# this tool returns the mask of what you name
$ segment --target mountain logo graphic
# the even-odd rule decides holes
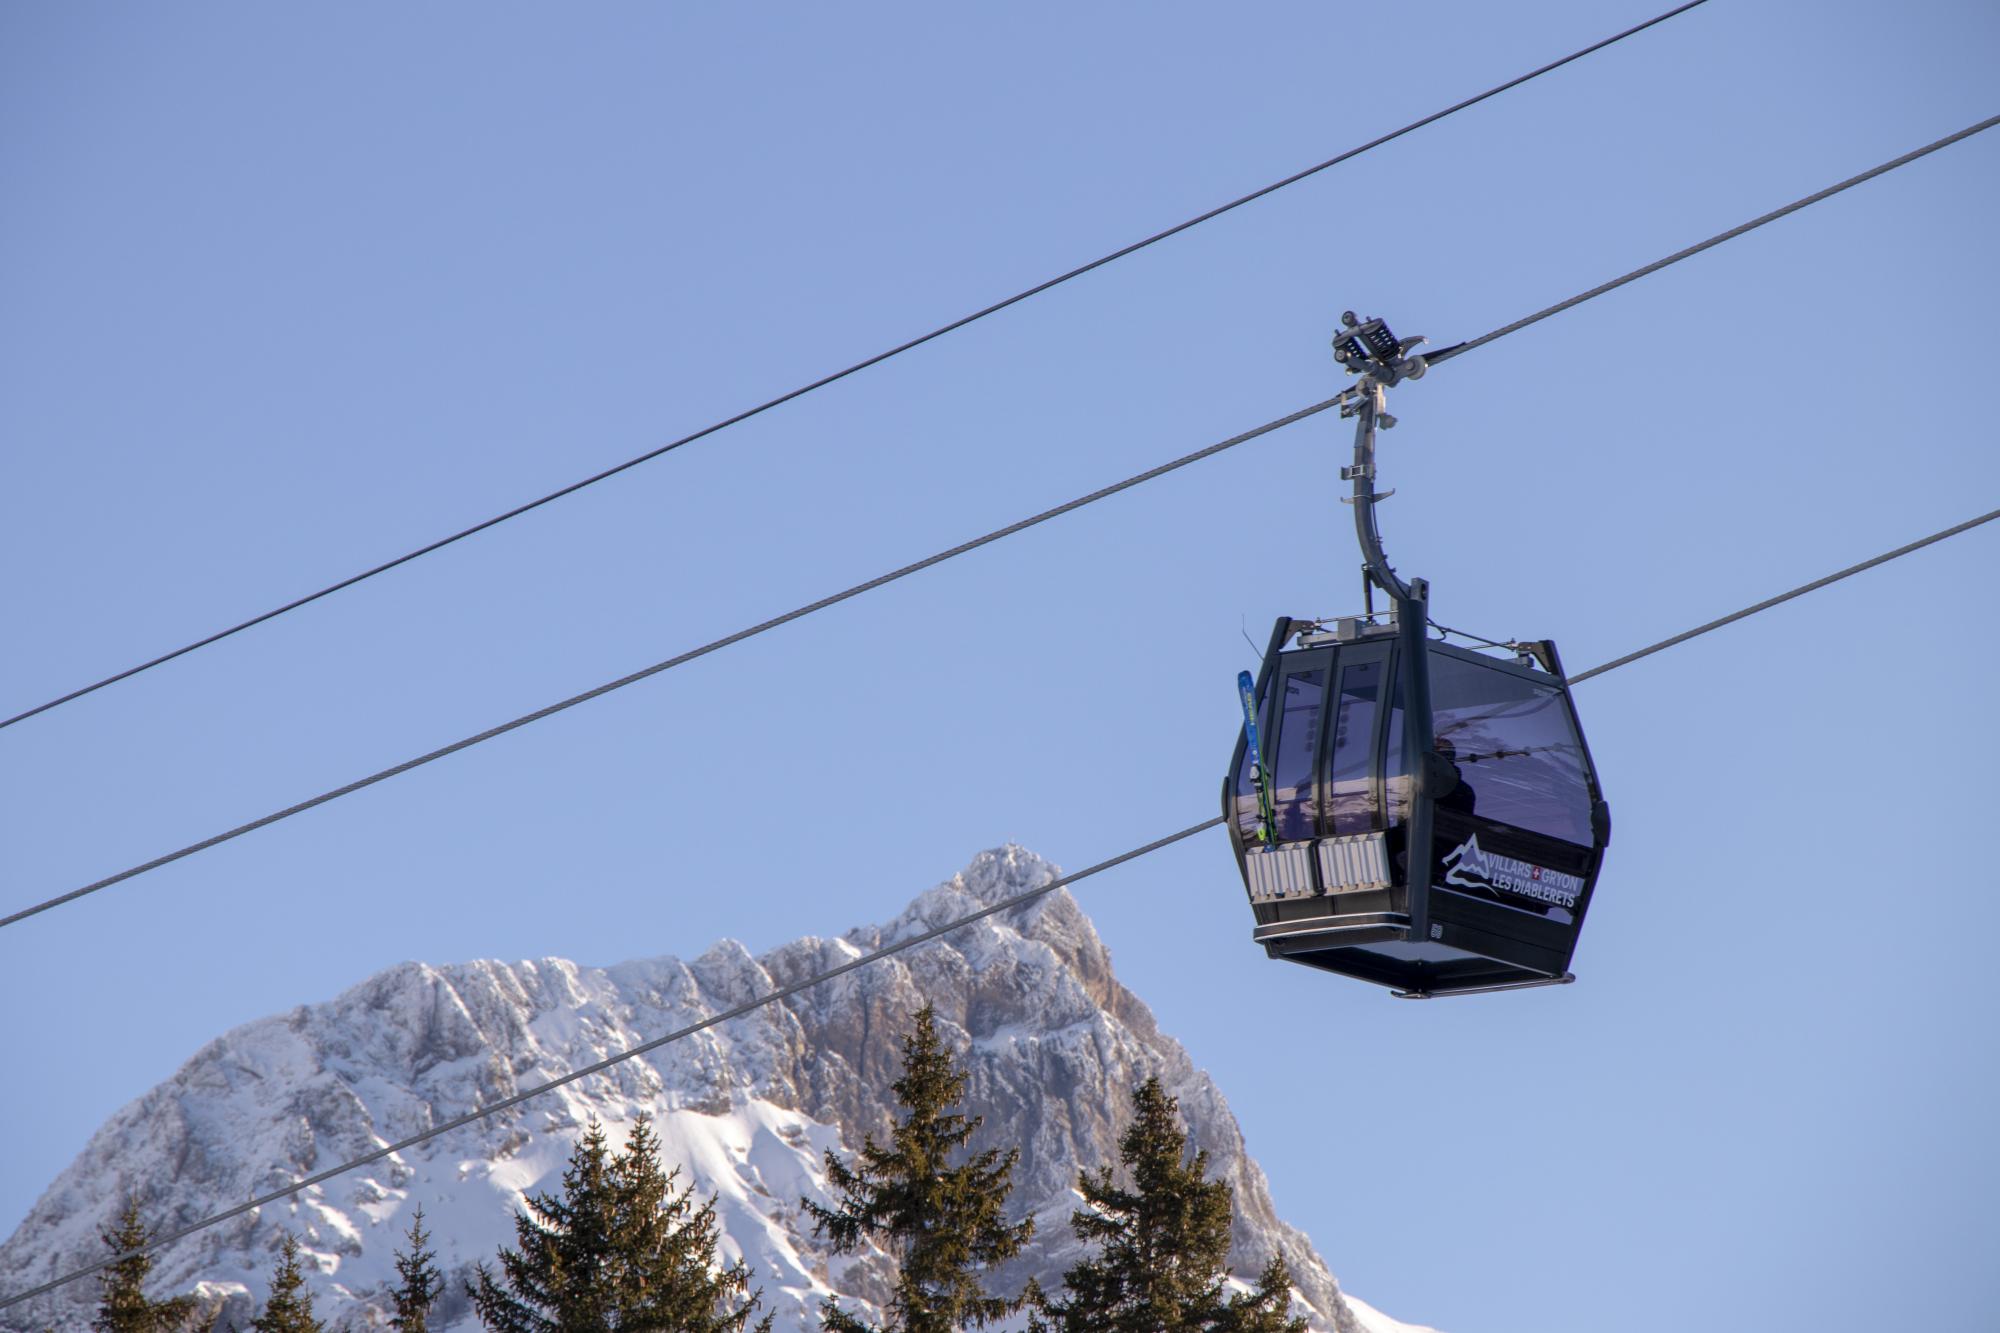
[[[1476,832],[1444,857],[1445,884],[1522,897],[1568,909],[1575,909],[1585,881],[1580,877],[1488,851],[1480,847]]]

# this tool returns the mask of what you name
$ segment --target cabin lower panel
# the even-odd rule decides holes
[[[1273,957],[1416,994],[1444,995],[1463,990],[1480,990],[1551,982],[1564,975],[1510,964],[1453,949],[1451,959],[1435,961],[1418,961],[1399,956],[1378,944],[1370,946],[1308,949],[1286,952],[1270,949]]]
[[[1517,923],[1489,920],[1488,913],[1506,911],[1473,901],[1469,912],[1439,911],[1435,901],[1428,939],[1412,939],[1406,891],[1382,891],[1257,904],[1254,938],[1272,957],[1408,991],[1441,994],[1456,990],[1525,984],[1561,978],[1568,964],[1568,938],[1525,939],[1493,928]],[[1530,936],[1548,924],[1524,917]]]

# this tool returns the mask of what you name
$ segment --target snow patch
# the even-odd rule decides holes
[[[1396,1320],[1344,1290],[1343,1297],[1348,1307],[1355,1315],[1365,1333],[1438,1333],[1434,1328],[1411,1324]]]

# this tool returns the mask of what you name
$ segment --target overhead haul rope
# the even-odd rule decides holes
[[[881,363],[1305,179],[1556,70],[1707,2],[1693,0],[1309,167],[1049,279],[872,356],[618,464],[227,628],[1,720],[0,730],[225,639],[534,510]]]
[[[0,1299],[0,1309],[11,1307],[143,1253],[154,1250],[460,1128],[467,1126],[537,1097],[795,995],[820,984],[947,935],[986,918],[1029,903],[1060,889],[1222,825],[1226,819],[1219,815],[888,945],[523,1091],[479,1107],[453,1119],[180,1228],[149,1239],[145,1245],[77,1269],[28,1290]],[[1571,685],[1612,670],[1999,518],[1999,509],[1962,523],[1568,678]]]
[[[962,555],[1334,407],[1342,401],[1337,395],[1100,489],[688,651],[347,784],[0,918],[0,929],[208,849],[479,744]],[[1691,256],[2000,123],[1998,115],[1667,257],[1463,344],[1441,350],[1432,361],[1449,359]]]
[[[135,877],[497,737],[888,584],[1233,447],[1337,405],[1337,397],[1316,404],[940,552],[509,721],[68,892],[0,918],[0,928]]]
[[[2000,116],[1994,116],[1842,181],[1572,297],[1464,343],[1441,350],[1425,359],[1433,365],[1487,344],[1781,218],[2000,124]]]
[[[1999,508],[1747,607],[1568,678],[1572,685],[1641,659],[1893,560],[2000,518]]]

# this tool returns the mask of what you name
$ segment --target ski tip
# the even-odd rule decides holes
[[[1253,688],[1254,683],[1251,675],[1247,670],[1239,671],[1237,682],[1240,690],[1249,690]]]

